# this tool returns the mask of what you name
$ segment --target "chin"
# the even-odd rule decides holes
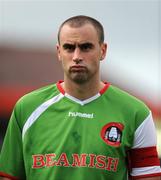
[[[87,76],[81,75],[78,75],[71,77],[71,80],[76,83],[79,84],[83,84],[87,82],[89,80]]]

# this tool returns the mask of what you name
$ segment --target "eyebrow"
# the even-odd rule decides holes
[[[91,48],[95,46],[93,44],[89,42],[85,42],[85,43],[78,44],[78,46],[80,49],[85,48]],[[64,45],[63,43],[63,48],[66,49],[68,48],[75,49],[76,45],[77,44],[71,44],[73,43],[69,44],[71,43],[65,43]]]
[[[66,43],[64,45],[63,43],[63,48],[66,49],[75,49],[75,45],[74,44]]]
[[[93,48],[94,45],[91,43],[88,42],[80,44],[77,46],[82,49],[83,48]]]

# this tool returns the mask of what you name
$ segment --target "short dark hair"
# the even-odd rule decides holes
[[[101,23],[95,19],[91,17],[83,15],[77,15],[79,16],[74,16],[69,18],[62,23],[59,29],[58,34],[58,42],[60,45],[60,35],[62,27],[66,24],[67,24],[72,27],[80,27],[88,23],[91,23],[89,24],[93,25],[97,32],[99,41],[100,44],[104,42],[104,31],[103,27]]]

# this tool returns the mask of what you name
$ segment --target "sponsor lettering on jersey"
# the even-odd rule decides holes
[[[52,154],[44,154],[46,155],[40,154],[32,155],[33,162],[32,167],[34,169],[36,169],[48,167],[55,167],[59,166],[66,167],[85,167],[90,168],[103,169],[103,170],[116,172],[119,161],[119,159],[117,158],[109,157],[102,155],[88,154],[84,153],[79,155],[80,154],[72,154],[72,161],[70,162],[68,157],[66,153],[62,153],[58,156],[54,153],[50,153]],[[70,158],[71,160],[71,157]]]
[[[91,119],[94,118],[94,114],[92,112],[91,114],[89,113],[73,112],[69,112],[68,115],[70,117],[76,117],[87,118]]]

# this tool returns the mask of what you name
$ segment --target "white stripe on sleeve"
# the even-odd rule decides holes
[[[136,168],[133,168],[133,170],[131,174],[131,176],[136,176],[147,175],[152,174],[161,173],[161,170],[159,166],[152,166],[148,167]]]
[[[156,132],[152,116],[151,111],[150,114],[148,116],[143,122],[137,129],[135,132],[134,143],[132,148],[142,148],[147,147],[156,146],[157,143]]]

